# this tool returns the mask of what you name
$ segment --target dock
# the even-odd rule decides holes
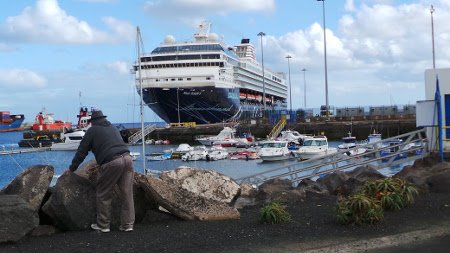
[[[17,154],[28,153],[41,152],[50,150],[50,147],[43,147],[39,148],[28,148],[18,149],[4,150],[6,149],[0,150],[0,155],[8,155]]]

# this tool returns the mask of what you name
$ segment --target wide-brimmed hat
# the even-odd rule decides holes
[[[88,120],[90,121],[98,119],[102,119],[108,117],[104,115],[101,110],[95,110],[97,111],[92,111],[91,118]]]

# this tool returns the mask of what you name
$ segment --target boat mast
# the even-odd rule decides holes
[[[147,171],[145,153],[145,145],[144,124],[144,111],[143,102],[144,104],[143,97],[142,79],[141,72],[141,45],[143,44],[139,27],[137,27],[137,31],[136,46],[137,50],[138,68],[138,77],[140,92],[140,109],[141,129],[141,133],[142,151],[143,171],[144,175],[147,175]]]

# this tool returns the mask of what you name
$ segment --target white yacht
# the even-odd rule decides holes
[[[302,160],[305,160],[320,157],[325,155],[332,154],[337,152],[337,148],[329,147],[328,141],[326,136],[311,136],[313,137],[308,137],[304,139],[303,145],[297,152]]]
[[[264,161],[278,161],[290,159],[296,157],[295,153],[289,150],[288,147],[288,142],[286,141],[274,141],[268,140],[270,141],[264,141],[259,145],[261,146],[258,152],[258,156]]]
[[[56,151],[62,151],[77,150],[79,145],[85,134],[86,133],[82,130],[74,130],[74,131],[63,133],[61,133],[61,142],[53,143],[51,145],[50,149]]]

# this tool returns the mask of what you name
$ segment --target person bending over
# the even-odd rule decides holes
[[[97,216],[95,224],[91,224],[92,229],[103,232],[110,232],[111,210],[111,205],[112,195],[115,185],[118,185],[121,204],[120,221],[121,224],[119,228],[122,231],[133,231],[133,227],[135,219],[135,215],[133,195],[133,183],[134,173],[132,161],[129,150],[122,138],[118,129],[109,122],[103,114],[101,110],[96,110],[92,112],[90,120],[91,126],[86,132],[74,156],[68,171],[73,173],[83,161],[90,151],[92,151],[99,166],[98,171],[96,187],[96,210]]]

